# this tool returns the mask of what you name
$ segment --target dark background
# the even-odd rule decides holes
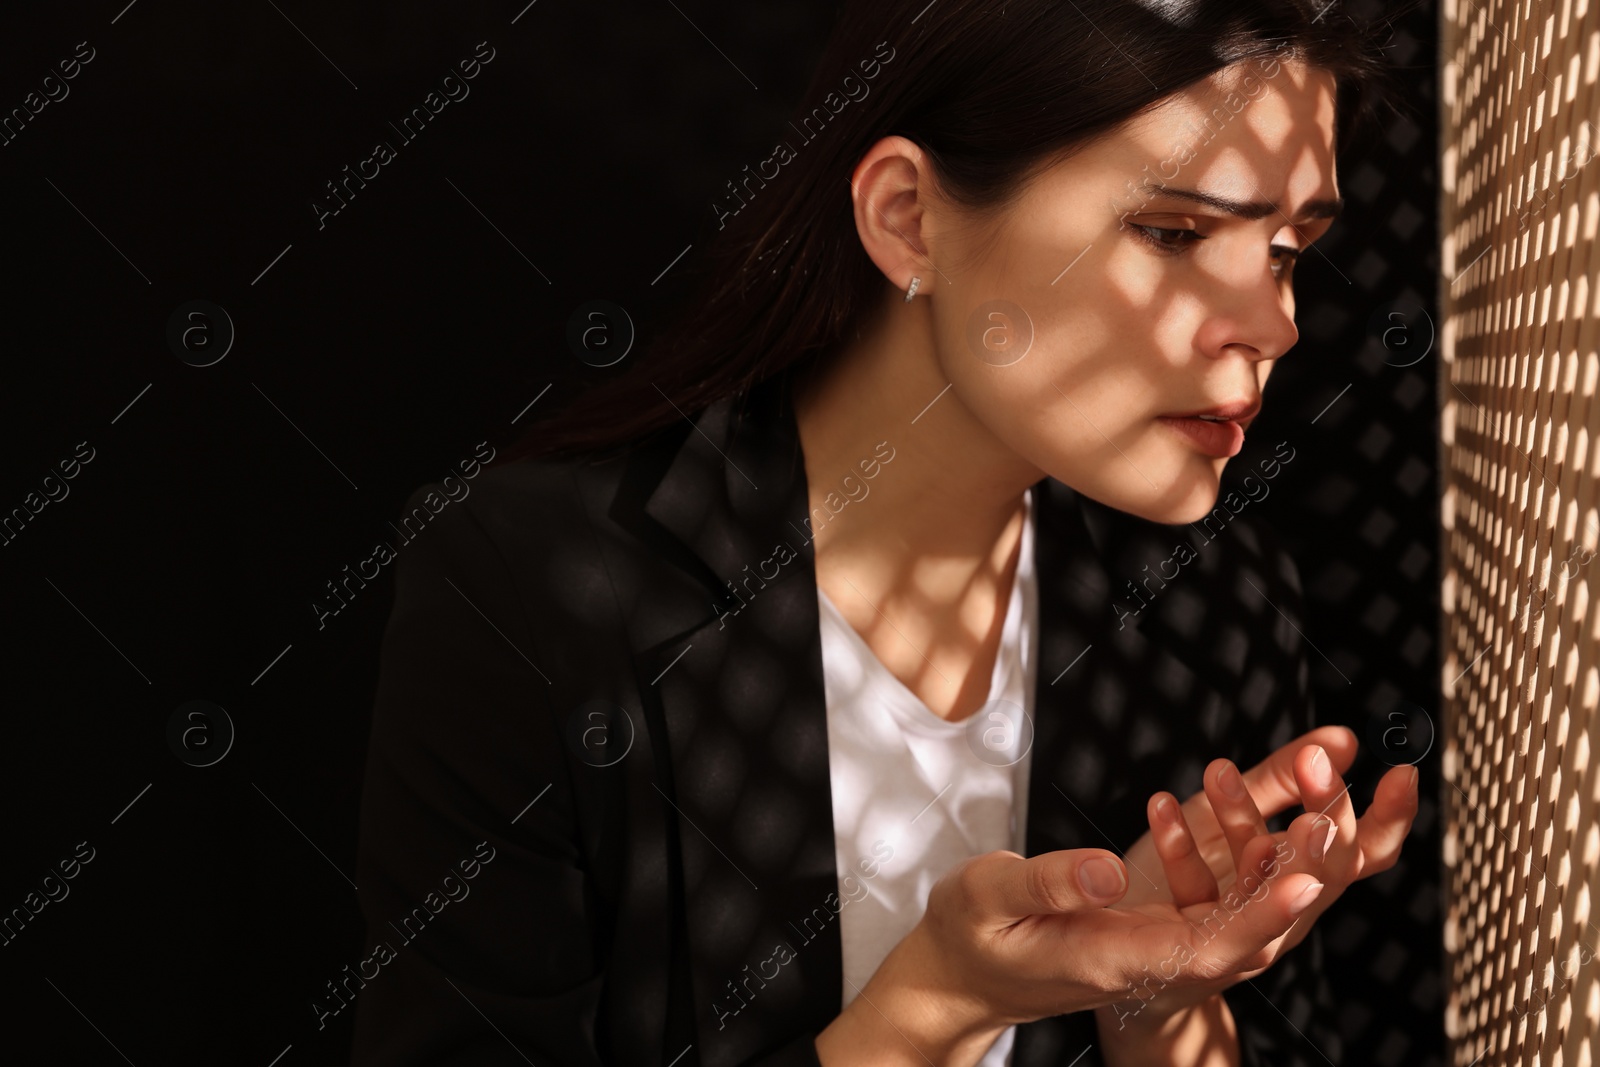
[[[351,883],[361,771],[391,579],[385,572],[319,628],[311,605],[343,568],[367,557],[412,487],[444,475],[485,440],[500,448],[605,372],[585,368],[564,341],[568,316],[590,299],[623,304],[646,341],[687,291],[681,282],[715,227],[711,205],[742,167],[767,155],[825,40],[832,4],[655,0],[347,4],[117,0],[2,16],[0,112],[9,112],[85,40],[96,55],[0,154],[5,219],[7,382],[0,394],[0,513],[10,513],[86,440],[95,457],[0,553],[10,734],[3,749],[8,862],[0,876],[0,912],[8,912],[83,841],[96,856],[0,953],[8,996],[7,1046],[48,1041],[62,1062],[166,1063],[343,1064],[353,1011],[319,1031],[309,1003],[363,948]],[[1240,469],[1288,439],[1298,456],[1251,513],[1288,539],[1305,576],[1319,720],[1402,731],[1367,746],[1353,776],[1358,811],[1386,763],[1415,759],[1438,707],[1434,355],[1420,356],[1435,293],[1434,11],[1424,5],[1397,27],[1391,54],[1408,65],[1414,121],[1389,121],[1377,142],[1340,165],[1349,212],[1299,268],[1301,347],[1278,369]],[[1356,887],[1325,919],[1351,1064],[1441,1064],[1437,751],[1421,758],[1423,807],[1400,867]],[[184,362],[166,340],[169,318],[191,299],[221,305],[238,333],[225,359],[204,368]],[[168,720],[191,699],[222,706],[238,734],[223,760],[187,766],[168,743]],[[410,145],[389,129],[485,40],[496,54]],[[383,139],[398,155],[320,230],[311,203]],[[1402,308],[1407,331],[1380,343],[1391,304]]]

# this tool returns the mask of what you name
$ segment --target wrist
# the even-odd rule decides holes
[[[1167,1037],[1182,1029],[1201,1005],[1192,1004],[1176,1008],[1159,1006],[1136,998],[1106,1005],[1093,1009],[1099,1032],[1105,1039],[1143,1042],[1154,1038]]]
[[[945,973],[942,957],[921,922],[887,955],[873,976],[815,1042],[819,1056],[826,1065],[861,1063],[907,1065],[975,1063],[1009,1024],[993,1016],[985,1003],[963,989]]]
[[[940,950],[924,924],[919,922],[891,953],[880,972],[912,1009],[933,1023],[933,1029],[942,1037],[954,1042],[983,1039],[991,1043],[1013,1020],[998,1019],[987,1002],[967,989],[948,972],[948,954]]]
[[[1236,1025],[1224,996],[1219,992],[1199,1002],[1175,1009],[1164,1009],[1136,1001],[1109,1005],[1095,1009],[1098,1034],[1108,1067],[1139,1067],[1174,1064],[1237,1067],[1239,1060]]]

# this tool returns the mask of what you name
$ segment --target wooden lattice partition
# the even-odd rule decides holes
[[[1600,17],[1595,0],[1518,3],[1454,0],[1442,7],[1442,259],[1440,345],[1444,723],[1442,735],[1448,1008],[1453,1064],[1591,1065],[1600,1062],[1600,929],[1593,907],[1600,846],[1595,807],[1600,788],[1593,748],[1600,691],[1596,613],[1589,604],[1600,568],[1592,565],[1600,529],[1595,492],[1600,284],[1600,136]]]

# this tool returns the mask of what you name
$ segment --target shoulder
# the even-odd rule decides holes
[[[617,449],[609,455],[524,458],[495,462],[492,447],[483,463],[463,463],[461,471],[415,486],[407,495],[396,523],[402,535],[424,527],[435,548],[428,556],[493,553],[502,570],[523,577],[543,568],[552,553],[557,555],[594,540],[600,526],[611,526],[610,509],[630,465],[643,454],[659,453],[661,444],[655,435]]]
[[[507,652],[532,660],[548,680],[550,663],[568,663],[588,655],[583,648],[628,649],[641,634],[641,612],[694,585],[671,569],[671,555],[644,508],[660,467],[674,457],[671,435],[651,434],[601,455],[521,458],[487,462],[412,488],[392,523],[398,557],[389,630],[414,632],[419,643],[461,620],[494,638],[490,646],[472,650],[480,658]],[[691,597],[694,610],[710,611],[705,596]]]
[[[384,634],[376,738],[391,761],[407,751],[449,751],[462,767],[495,758],[495,751],[529,751],[531,722],[511,709],[543,705],[549,715],[571,703],[575,667],[611,661],[625,645],[614,603],[596,529],[609,527],[604,515],[624,463],[595,464],[584,458],[543,459],[474,464],[412,488],[390,526],[395,592]]]
[[[498,545],[509,541],[556,534],[568,527],[560,518],[576,518],[579,478],[594,482],[581,459],[523,459],[497,465],[479,465],[475,471],[452,474],[413,487],[402,506],[402,519],[424,524],[429,531],[452,543],[485,540]]]

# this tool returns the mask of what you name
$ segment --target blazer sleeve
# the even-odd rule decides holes
[[[409,497],[405,515],[433,514],[413,539],[395,547],[395,595],[383,640],[363,790],[357,862],[358,897],[367,927],[363,958],[312,1009],[355,1012],[354,1065],[519,1065],[586,1067],[602,1063],[593,1035],[604,975],[597,907],[581,860],[569,778],[543,672],[553,670],[535,639],[511,572],[465,498],[453,502],[438,485],[424,485]]]
[[[1324,1067],[1329,1062],[1341,1062],[1342,1049],[1336,1025],[1343,1009],[1325,975],[1324,929],[1332,913],[1323,915],[1301,942],[1258,977],[1230,988],[1225,995],[1238,1027],[1242,1067]],[[1277,689],[1281,702],[1280,721],[1286,724],[1270,740],[1269,751],[1316,726],[1305,631],[1305,602],[1297,566],[1268,529],[1257,526],[1273,601],[1294,624],[1290,625],[1274,612],[1279,623],[1258,637],[1276,661]],[[1293,808],[1283,818],[1284,822],[1301,812]]]

